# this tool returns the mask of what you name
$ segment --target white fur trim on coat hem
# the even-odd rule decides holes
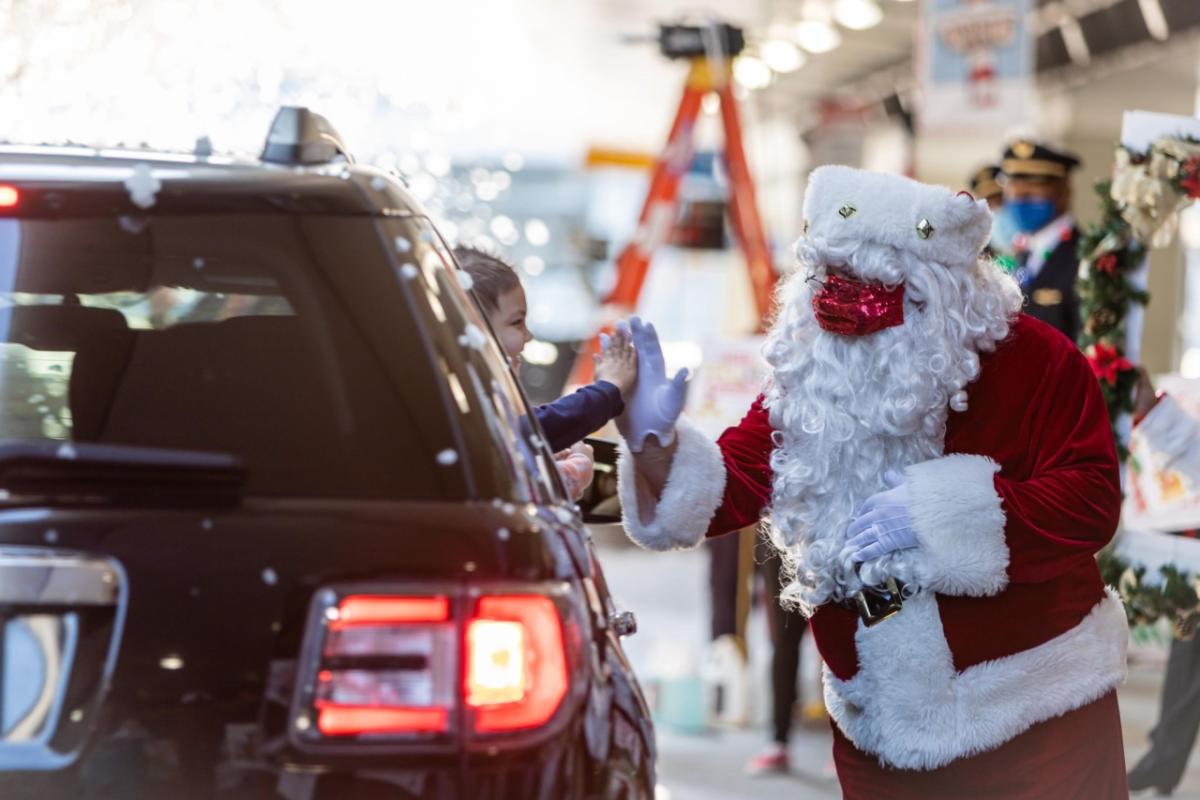
[[[689,423],[681,419],[676,426],[678,444],[662,495],[650,523],[642,523],[639,511],[633,459],[625,443],[621,442],[618,466],[618,485],[625,531],[632,541],[648,549],[661,551],[693,548],[701,542],[723,498],[726,476],[723,457],[718,445]]]
[[[954,596],[990,596],[1002,591],[1008,583],[1007,572],[1009,553],[1005,538],[1005,516],[994,483],[994,475],[1000,468],[995,462],[983,456],[956,454],[913,465],[906,470],[909,492],[909,510],[920,547],[915,556],[919,585],[937,593]]]
[[[860,750],[878,756],[882,765],[905,769],[931,770],[1002,745],[1038,723],[1082,707],[1103,697],[1124,681],[1128,628],[1121,601],[1111,592],[1074,628],[1034,648],[956,672],[941,624],[936,597],[925,592],[905,602],[901,613],[868,629],[860,621],[856,637],[860,670],[850,681],[840,681],[826,667],[824,678],[826,707],[839,728]]]

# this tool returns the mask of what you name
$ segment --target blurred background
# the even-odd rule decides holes
[[[329,117],[361,161],[397,171],[426,205],[446,239],[499,251],[517,265],[528,290],[533,341],[526,350],[523,379],[534,401],[561,394],[581,343],[615,312],[602,304],[615,279],[614,260],[636,231],[654,163],[665,145],[690,65],[664,55],[659,24],[726,22],[742,28],[747,45],[732,69],[743,137],[772,264],[782,273],[790,269],[807,173],[825,163],[840,163],[906,174],[959,189],[1019,135],[1050,141],[1084,158],[1074,178],[1076,216],[1083,224],[1098,216],[1090,186],[1109,171],[1126,109],[1194,116],[1200,102],[1200,3],[1195,0],[718,0],[390,0],[209,0],[0,0],[0,141],[122,146],[255,155],[280,104],[306,105]],[[712,646],[706,552],[653,557],[622,547],[620,534],[599,529],[612,587],[642,621],[628,648],[656,702],[663,739],[662,781],[673,797],[836,796],[823,718],[798,729],[794,775],[749,785],[741,767],[765,739],[767,649],[764,616],[739,600],[735,654]],[[657,251],[635,309],[658,324],[671,364],[696,370],[692,412],[715,431],[735,420],[758,388],[757,313],[745,263],[727,223],[729,184],[719,101],[704,100],[694,131],[695,152],[682,179],[673,235]],[[1200,209],[1186,211],[1177,242],[1153,255],[1142,358],[1150,371],[1200,378]],[[1124,700],[1131,753],[1140,750],[1151,722],[1164,647],[1144,642]],[[816,659],[807,649],[801,659],[802,705],[816,699]]]

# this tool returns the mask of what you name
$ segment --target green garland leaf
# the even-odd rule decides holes
[[[1112,180],[1099,180],[1093,187],[1100,204],[1101,218],[1080,235],[1078,256],[1087,269],[1082,271],[1077,286],[1083,323],[1078,343],[1086,354],[1094,354],[1096,344],[1115,349],[1117,358],[1125,357],[1128,310],[1134,305],[1147,305],[1151,296],[1129,279],[1144,263],[1148,252],[1122,214],[1123,208],[1112,196]],[[1148,585],[1145,581],[1146,567],[1129,563],[1107,549],[1096,556],[1102,579],[1120,593],[1130,625],[1151,624],[1164,617],[1171,620],[1176,638],[1190,638],[1200,626],[1200,579],[1169,564],[1159,568],[1160,581]],[[1116,428],[1122,415],[1132,413],[1137,374],[1136,368],[1118,369],[1113,382],[1099,381],[1121,462],[1130,456]],[[1193,157],[1181,162],[1177,175],[1166,180],[1175,192],[1194,199],[1200,194],[1200,158]],[[1138,165],[1150,158],[1150,152],[1138,153],[1122,147],[1129,155],[1130,164]],[[1179,136],[1179,140],[1196,145],[1200,140]]]

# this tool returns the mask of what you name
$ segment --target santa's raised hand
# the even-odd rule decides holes
[[[632,337],[638,360],[638,379],[631,398],[627,399],[625,411],[617,420],[618,429],[634,454],[642,452],[646,438],[653,433],[662,446],[671,445],[675,436],[675,424],[683,409],[686,401],[688,371],[682,368],[671,380],[666,377],[664,356],[654,326],[634,316],[630,321],[618,323],[618,329]]]
[[[913,548],[919,544],[908,508],[909,502],[907,486],[903,474],[891,469],[885,475],[885,481],[890,488],[875,494],[867,499],[849,525],[847,533],[847,548],[854,549],[853,560],[859,563],[876,559],[898,550]]]

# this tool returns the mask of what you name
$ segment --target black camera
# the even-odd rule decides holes
[[[710,55],[731,58],[741,53],[745,47],[745,38],[742,29],[725,23],[708,26],[680,25],[660,25],[659,42],[661,53],[669,59],[688,59]]]

